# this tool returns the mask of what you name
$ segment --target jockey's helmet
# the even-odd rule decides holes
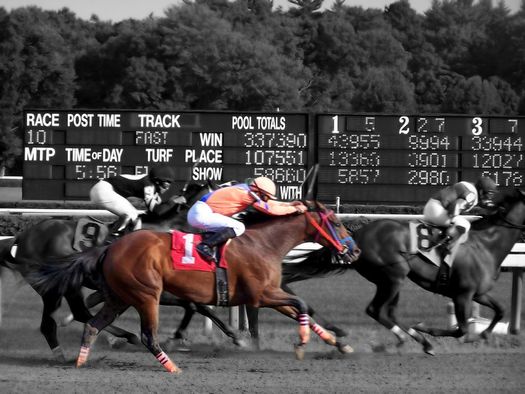
[[[157,166],[152,168],[149,172],[149,177],[152,182],[157,186],[161,187],[166,188],[174,181],[175,177],[175,173],[174,169],[170,166]]]
[[[497,190],[497,185],[495,181],[491,178],[486,176],[482,176],[484,177],[479,178],[475,185],[478,191],[479,195],[479,205],[483,207],[491,207],[493,204],[492,199],[494,195]]]
[[[253,191],[266,195],[269,199],[276,199],[276,186],[274,182],[270,179],[266,177],[258,177],[253,180],[250,186]]]

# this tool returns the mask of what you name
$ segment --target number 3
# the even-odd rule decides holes
[[[472,130],[472,134],[477,136],[482,134],[483,130],[482,125],[483,121],[482,118],[478,117],[474,117],[472,120],[473,127]]]

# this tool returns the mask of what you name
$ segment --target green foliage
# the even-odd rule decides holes
[[[509,114],[525,114],[525,8],[512,15],[501,1],[495,6],[488,0],[436,0],[423,16],[412,9],[408,0],[396,0],[383,10],[354,7],[337,0],[330,9],[323,9],[321,0],[292,0],[288,10],[274,9],[272,0],[194,0],[171,6],[161,18],[130,19],[118,23],[102,22],[95,17],[85,22],[66,8],[59,11],[46,11],[36,7],[21,7],[8,12],[0,6],[0,167],[13,168],[21,156],[21,116],[24,107],[165,109],[220,109],[236,111],[280,110],[347,111]]]

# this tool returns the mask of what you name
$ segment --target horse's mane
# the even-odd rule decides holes
[[[356,218],[349,221],[344,222],[344,224],[348,231],[352,234],[360,229],[367,224],[373,221],[373,220],[368,218],[364,216],[361,216]]]
[[[282,270],[282,277],[283,283],[290,283],[303,280],[330,275],[341,274],[354,267],[350,264],[338,264],[329,248],[323,246],[322,248],[293,256],[286,256],[283,261]]]

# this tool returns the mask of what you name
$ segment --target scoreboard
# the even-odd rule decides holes
[[[188,181],[242,181],[249,177],[268,176],[279,185],[279,196],[284,199],[300,199],[300,185],[305,179],[309,164],[309,126],[307,114],[273,113],[183,112],[55,110],[26,110],[24,114],[24,142],[23,199],[73,200],[89,198],[89,190],[96,180],[120,174],[145,175],[153,165],[170,164],[176,171],[176,186],[182,187]]]
[[[23,199],[77,200],[89,198],[89,190],[96,180],[119,174],[146,174],[153,165],[170,164],[176,171],[176,186],[180,188],[189,180],[198,182],[209,179],[218,183],[232,180],[243,181],[249,177],[266,176],[277,182],[279,198],[286,200],[301,199],[301,185],[305,180],[308,170],[317,162],[320,166],[316,187],[317,200],[332,204],[338,197],[341,203],[370,204],[422,204],[436,191],[447,185],[463,180],[474,181],[482,175],[490,176],[502,187],[525,187],[525,117],[486,116],[482,115],[329,114],[196,111],[72,110],[35,109],[24,111],[24,142]]]
[[[450,184],[464,180],[473,182],[481,176],[490,176],[502,187],[519,187],[525,185],[525,118],[513,117],[469,116],[457,115],[381,115],[325,114],[317,116],[316,123],[320,172],[317,198],[322,201],[334,201],[337,196],[344,202],[368,203],[423,203],[436,191]]]

